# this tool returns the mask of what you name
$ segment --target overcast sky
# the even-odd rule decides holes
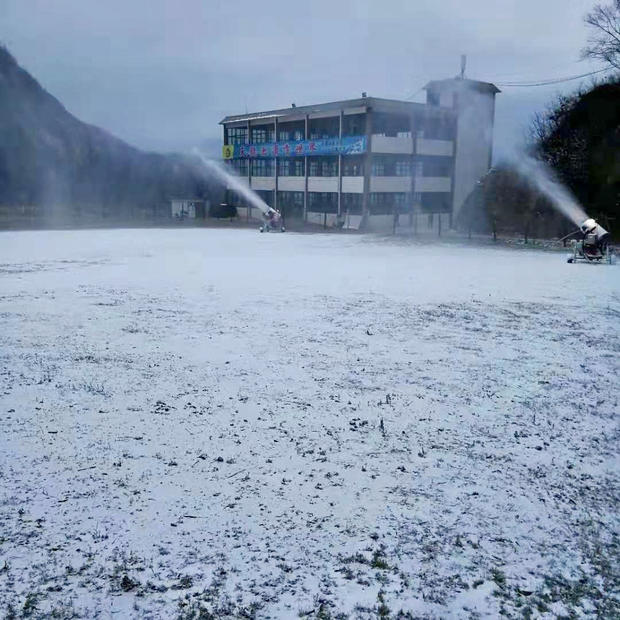
[[[72,113],[143,149],[185,151],[205,142],[215,153],[222,134],[218,121],[228,114],[357,97],[364,91],[378,97],[425,99],[420,89],[428,80],[452,77],[460,71],[460,54],[467,53],[467,77],[498,83],[503,92],[496,97],[495,153],[505,153],[521,140],[532,114],[543,109],[556,93],[574,91],[580,81],[538,88],[502,88],[505,81],[549,79],[584,73],[599,67],[579,60],[579,53],[589,35],[582,19],[595,2],[583,0],[261,0],[0,0],[0,39],[26,69]]]

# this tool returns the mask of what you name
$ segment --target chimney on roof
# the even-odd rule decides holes
[[[367,92],[363,91],[361,96],[363,97],[361,98],[366,98],[367,96]]]

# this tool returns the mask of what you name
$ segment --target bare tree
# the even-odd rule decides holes
[[[605,61],[616,69],[620,69],[620,0],[615,0],[609,5],[597,4],[591,12],[586,15],[585,21],[593,30],[592,36],[588,40],[588,44],[582,51],[582,57]]]

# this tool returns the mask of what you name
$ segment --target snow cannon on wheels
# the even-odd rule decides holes
[[[280,211],[276,209],[270,208],[267,211],[263,212],[264,221],[259,230],[261,233],[274,231],[285,232],[285,228],[282,223],[282,219]]]
[[[591,217],[583,222],[578,230],[566,236],[565,239],[569,237],[574,237],[573,242],[573,255],[567,259],[567,263],[575,263],[581,261],[595,263],[612,263],[613,251],[609,246],[610,234]]]

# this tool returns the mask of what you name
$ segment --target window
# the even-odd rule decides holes
[[[327,177],[338,176],[338,162],[337,158],[324,158],[321,162],[321,176]]]
[[[304,140],[304,131],[300,129],[298,129],[293,132],[293,140],[298,141]]]
[[[423,172],[423,162],[421,161],[416,161],[414,165],[415,176],[418,177],[422,176]]]
[[[343,159],[343,176],[363,176],[363,159],[356,157],[348,157],[344,156]]]
[[[311,119],[309,122],[310,139],[325,139],[339,136],[339,116],[319,119]]]
[[[373,135],[380,135],[389,137],[406,136],[410,136],[410,120],[409,116],[401,116],[390,113],[376,113],[373,118],[372,125],[372,129]]]
[[[300,206],[303,207],[304,199],[304,193],[302,192],[282,191],[278,193],[278,201],[280,205]]]
[[[395,209],[397,213],[405,213],[409,211],[409,201],[407,193],[393,193],[393,202]]]
[[[263,201],[269,206],[273,206],[274,202],[274,192],[269,190],[257,190],[256,192]]]
[[[437,139],[450,140],[454,139],[456,131],[456,126],[453,119],[445,117],[438,118],[427,118],[424,122],[424,137],[431,139]]]
[[[381,161],[373,161],[372,164],[372,176],[385,176],[385,166],[383,162]]]
[[[371,214],[391,214],[393,211],[393,193],[375,192],[370,194],[370,210]]]
[[[300,218],[303,214],[304,198],[304,192],[299,192],[282,191],[278,193],[278,208],[284,217]]]
[[[338,157],[312,157],[309,161],[309,176],[333,177],[338,175]]]
[[[235,159],[231,161],[231,166],[233,170],[233,174],[240,176],[247,176],[248,172],[248,163],[249,163],[247,159]]]
[[[274,142],[275,140],[275,129],[271,126],[263,126],[259,127],[253,127],[251,131],[251,142],[255,144],[259,143]]]
[[[304,176],[304,160],[300,158],[284,158],[282,159],[278,159],[278,176]]]
[[[366,118],[365,114],[356,114],[352,115],[344,115],[342,130],[344,136],[354,136],[363,135],[365,132],[365,128]]]
[[[271,159],[252,159],[251,162],[251,176],[274,176],[274,161]]]
[[[280,130],[278,136],[278,140],[284,142],[290,140],[290,135],[288,131]]]
[[[451,176],[452,167],[450,158],[435,157],[437,158],[427,159],[423,161],[423,176],[428,177],[444,177]]]
[[[248,135],[247,131],[247,127],[231,127],[227,129],[227,144],[246,144]]]
[[[252,143],[263,143],[267,142],[267,130],[263,128],[252,128]]]
[[[451,194],[448,192],[423,192],[421,195],[421,206],[422,210],[428,213],[435,212],[449,212],[451,209]]]
[[[294,160],[293,161],[293,176],[305,176],[304,160],[299,158]]]
[[[436,92],[431,91],[427,91],[427,104],[430,105],[435,106],[439,106],[440,102],[440,98],[438,93]]]
[[[291,163],[290,159],[278,159],[278,176],[290,176]]]
[[[406,160],[399,160],[395,162],[395,176],[410,176],[411,172],[411,162]]]
[[[362,205],[363,195],[356,193],[341,193],[341,210],[343,213],[356,214],[362,214]]]
[[[337,213],[337,193],[333,192],[310,192],[308,195],[308,204],[309,210],[314,212],[333,213]]]

